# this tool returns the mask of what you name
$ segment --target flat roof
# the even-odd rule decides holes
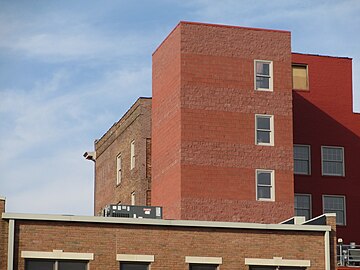
[[[127,218],[109,217],[87,216],[52,215],[44,214],[32,214],[10,213],[2,213],[2,219],[15,220],[47,221],[64,222],[95,223],[97,223],[135,225],[160,226],[183,227],[213,228],[236,229],[268,230],[287,231],[318,231],[320,232],[331,231],[331,226],[325,225],[305,225],[283,224],[267,224],[253,223],[231,222],[205,221],[183,220],[174,220],[152,219]]]
[[[157,51],[168,38],[179,26],[183,24],[194,25],[198,25],[214,27],[225,28],[232,28],[249,30],[258,31],[276,32],[281,33],[291,33],[290,31],[284,30],[269,29],[263,28],[246,27],[233,25],[221,24],[209,23],[199,22],[183,21],[179,21],[179,22],[170,32],[164,39],[156,48],[152,54],[153,56]]]
[[[319,57],[333,58],[344,59],[352,60],[353,59],[349,57],[339,56],[334,56],[326,55],[316,54],[306,53],[292,52],[292,54],[296,54],[308,56]]]

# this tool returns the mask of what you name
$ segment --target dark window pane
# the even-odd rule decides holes
[[[294,172],[296,173],[305,174],[309,174],[309,164],[307,160],[294,160]]]
[[[217,265],[205,264],[191,264],[190,266],[190,270],[215,270],[217,269]]]
[[[257,89],[261,88],[263,89],[267,89],[271,88],[269,86],[270,78],[266,77],[256,77],[256,87]]]
[[[120,263],[120,270],[147,270],[148,268],[148,263]]]
[[[257,117],[257,129],[271,130],[270,129],[270,117]]]
[[[257,143],[270,143],[270,132],[268,131],[257,131]]]
[[[54,262],[53,261],[41,260],[26,260],[26,264],[25,269],[28,270],[53,270],[54,264]]]
[[[269,172],[258,172],[257,175],[258,184],[265,185],[271,185],[271,173]]]
[[[269,76],[270,74],[270,64],[268,63],[260,62],[256,62],[256,73],[260,75],[265,75]]]
[[[271,199],[271,187],[268,187],[258,186],[258,199],[262,198],[265,199]]]
[[[58,270],[86,270],[87,268],[87,262],[85,261],[59,261],[58,264]]]

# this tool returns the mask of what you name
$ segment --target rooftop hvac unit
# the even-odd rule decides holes
[[[158,219],[162,219],[162,207],[146,206],[124,205],[108,205],[104,210],[104,216],[107,217],[112,217],[133,218],[143,218]]]

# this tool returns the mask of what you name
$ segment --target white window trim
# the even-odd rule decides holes
[[[154,262],[155,258],[155,256],[153,255],[148,255],[130,254],[116,254],[116,259],[117,261],[130,262],[142,262],[149,263]]]
[[[261,91],[272,92],[273,90],[273,61],[267,60],[263,60],[255,59],[254,62],[254,89],[257,91]],[[257,78],[256,64],[257,62],[261,62],[268,63],[269,65],[269,71],[270,75],[269,82],[269,88],[257,88],[256,85],[256,76]]]
[[[270,146],[274,146],[274,115],[264,114],[255,114],[255,145]],[[270,143],[258,143],[257,140],[257,118],[259,117],[263,117],[270,118]]]
[[[323,145],[325,146],[321,146],[321,162],[322,176],[330,176],[345,177],[345,151],[344,147],[340,146],[331,146]],[[342,165],[343,173],[342,175],[334,174],[330,174],[328,173],[324,174],[323,161],[323,149],[325,148],[331,148],[336,149],[341,148],[342,150]]]
[[[344,224],[335,224],[338,226],[345,226],[347,225],[347,221],[346,204],[346,196],[344,195],[335,195],[323,194],[322,197],[322,209],[324,214],[325,212],[324,213],[325,209],[325,202],[324,198],[327,197],[334,197],[343,198],[344,200]]]
[[[294,197],[296,195],[304,196],[308,196],[310,199],[310,207],[309,216],[310,214],[309,220],[312,219],[312,194],[304,193],[294,193]],[[294,207],[295,209],[295,206]]]
[[[132,140],[130,144],[130,170],[134,169],[135,167],[136,160],[135,159],[135,140]]]
[[[255,176],[256,200],[259,201],[275,201],[275,170],[263,169],[256,169],[255,172]],[[257,175],[258,177],[258,172],[270,172],[271,174],[271,197],[270,199],[262,198],[258,198],[258,182]]]
[[[132,192],[131,193],[131,205],[136,205],[136,192],[134,191]]]
[[[214,264],[221,265],[222,263],[222,257],[204,257],[190,256],[186,256],[185,259],[185,263],[194,264]]]
[[[122,180],[122,159],[121,153],[119,153],[116,158],[116,184],[117,186],[121,184]],[[120,178],[119,175],[119,167],[120,167],[120,172],[121,170]],[[119,161],[120,159],[120,164],[121,166],[119,166]]]
[[[86,260],[84,261],[90,260],[94,260],[94,254],[92,253],[83,253],[67,252],[63,252],[63,250],[54,250],[51,252],[31,251],[22,251],[21,253],[21,257],[27,259],[41,259],[62,260]]]
[[[294,174],[299,175],[311,175],[311,145],[301,144],[295,144],[292,146],[295,146],[308,147],[309,151],[308,150],[309,156],[308,164],[309,166],[309,172],[308,174],[304,173],[295,172],[295,171],[294,169]],[[294,160],[295,162],[295,157]]]
[[[302,260],[284,259],[281,257],[273,257],[273,259],[269,259],[251,258],[245,258],[245,265],[260,266],[278,266],[297,267],[310,267],[311,265],[310,260]]]

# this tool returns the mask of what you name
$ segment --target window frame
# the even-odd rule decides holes
[[[269,92],[273,92],[273,61],[269,60],[265,60],[255,59],[254,62],[254,87],[255,91],[262,91]],[[263,63],[269,64],[269,76],[259,75],[257,73],[256,66],[258,62]],[[268,77],[269,79],[269,88],[257,88],[257,77]]]
[[[27,262],[32,260],[35,261],[47,261],[53,263],[53,270],[57,270],[59,265],[59,261],[66,262],[82,262],[86,263],[86,269],[88,270],[90,261],[94,260],[94,254],[92,253],[82,253],[68,252],[64,252],[61,250],[53,250],[52,252],[30,251],[21,251],[21,258],[25,259],[25,268],[27,263]]]
[[[135,159],[135,140],[132,140],[130,144],[130,170],[133,170],[135,167],[136,160]]]
[[[295,193],[294,196],[294,208],[295,214],[297,217],[296,213],[295,202],[295,196],[305,196],[309,197],[309,218],[308,220],[312,219],[312,194],[302,193]],[[302,210],[304,210],[303,208]],[[305,210],[307,210],[306,208]],[[306,220],[306,217],[305,218]]]
[[[295,154],[293,158],[294,160],[294,174],[299,175],[311,175],[311,145],[301,144],[294,144],[293,147],[294,149],[296,146],[301,147],[307,147],[308,149],[308,173],[295,172]],[[303,159],[297,159],[300,160],[305,160]]]
[[[343,198],[343,207],[344,223],[339,225],[336,219],[336,225],[339,226],[346,226],[347,222],[346,213],[346,196],[344,195],[335,195],[323,194],[322,197],[322,203],[323,213],[336,213],[334,212],[325,212],[325,197],[339,198]]]
[[[210,266],[208,265],[215,266],[217,270],[218,270],[220,269],[220,265],[222,265],[223,261],[222,257],[208,257],[190,256],[185,256],[185,263],[189,264],[188,265],[188,269],[191,270],[193,265],[205,265]]]
[[[266,114],[255,114],[255,145],[268,146],[274,146],[274,115]],[[258,142],[258,127],[257,119],[259,118],[269,118],[270,120],[270,131],[269,129],[270,135],[270,143]],[[266,131],[268,130],[263,130]],[[259,131],[261,131],[260,129]]]
[[[151,262],[152,264],[155,260],[155,256],[153,255],[134,254],[116,254],[116,261],[120,262],[119,263],[119,269],[121,269],[121,264],[124,263],[131,263],[146,264],[148,265],[147,270],[150,270],[151,268]]]
[[[275,201],[275,170],[265,169],[256,169],[255,172],[255,183],[256,197],[256,201]],[[270,198],[259,198],[258,195],[258,175],[259,171],[261,173],[270,173],[270,178],[271,182],[270,189]],[[262,186],[264,186],[263,184]]]
[[[122,158],[121,153],[119,153],[116,158],[116,186],[119,186],[121,184],[122,180]]]
[[[293,62],[291,66],[292,68],[292,89],[296,91],[304,91],[309,92],[310,88],[309,87],[309,79],[308,64],[294,63]],[[295,88],[294,86],[294,82],[293,67],[305,67],[306,71],[306,87],[305,89],[299,88]]]
[[[332,146],[324,145],[322,146],[321,147],[321,175],[323,176],[340,177],[345,177],[345,150],[343,146]],[[337,174],[325,173],[324,172],[324,153],[323,149],[326,149],[324,148],[341,149],[342,149],[342,175]],[[329,162],[338,162],[336,161],[326,160]]]

